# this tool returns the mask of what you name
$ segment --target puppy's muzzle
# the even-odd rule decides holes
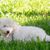
[[[5,37],[9,37],[9,34],[10,36],[13,32],[13,28],[11,27],[0,27],[0,31],[3,31],[3,33]]]

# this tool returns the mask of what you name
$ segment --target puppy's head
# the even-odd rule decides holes
[[[1,18],[0,21],[0,36],[4,37],[8,37],[13,31],[14,28],[16,24],[12,19],[6,18]]]
[[[11,34],[12,36],[12,34],[14,31],[15,30],[18,31],[20,26],[20,25],[13,20],[8,18],[1,18],[0,21],[0,37],[3,38],[1,37],[5,38],[3,37],[9,37]],[[16,29],[17,29],[18,30],[16,30]]]

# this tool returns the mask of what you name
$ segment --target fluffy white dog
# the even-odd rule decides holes
[[[50,36],[46,34],[46,33],[42,28],[30,26],[21,26],[14,21],[10,19],[6,18],[1,18],[0,21],[0,40],[10,41],[13,40],[21,40],[25,41],[23,40],[30,41],[28,40],[34,39],[36,42],[37,38],[38,36],[41,42],[42,41],[45,39],[46,41],[50,41]]]

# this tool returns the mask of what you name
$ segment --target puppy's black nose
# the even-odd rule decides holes
[[[9,33],[9,31],[6,32]]]

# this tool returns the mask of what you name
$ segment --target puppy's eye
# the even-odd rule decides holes
[[[6,25],[3,26],[6,27]]]

